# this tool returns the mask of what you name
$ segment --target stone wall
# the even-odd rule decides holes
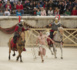
[[[47,25],[52,22],[53,22],[53,21],[55,17],[53,16],[49,16],[45,17],[41,16],[42,17],[38,16],[37,17],[35,16],[23,16],[22,18],[24,21],[25,22],[30,25],[34,27],[43,27]],[[19,22],[18,17],[16,16],[0,16],[0,26],[3,28],[7,28],[11,27]],[[61,24],[66,27],[69,28],[76,28],[77,26],[77,16],[61,16]],[[0,46],[7,46],[8,41],[11,36],[13,36],[13,34],[6,34],[0,31]]]

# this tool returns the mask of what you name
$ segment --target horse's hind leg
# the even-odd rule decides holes
[[[55,44],[54,43],[53,48],[55,58],[57,58],[56,53],[57,52]]]
[[[63,59],[63,54],[62,43],[60,44],[61,54],[61,59]]]

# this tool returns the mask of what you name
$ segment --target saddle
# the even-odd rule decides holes
[[[11,49],[15,51],[17,51],[17,47],[13,40],[13,38],[10,43],[11,45]],[[23,47],[23,51],[26,51],[25,47],[24,49]]]

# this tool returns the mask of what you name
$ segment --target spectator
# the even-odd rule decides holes
[[[0,16],[3,16],[3,13],[1,9],[0,12]]]
[[[65,0],[64,5],[64,11],[68,10],[67,9],[67,2]]]
[[[48,9],[48,2],[44,2],[46,3],[42,6],[47,9]]]
[[[17,12],[16,11],[16,16],[21,16],[21,10],[19,8]]]
[[[51,6],[50,9],[48,11],[48,16],[49,16],[53,15],[53,11]]]
[[[12,14],[15,14],[16,12],[16,3],[15,2],[13,3],[14,5],[12,9],[14,10],[12,10]]]
[[[16,6],[16,13],[19,8],[22,15],[23,14],[24,14],[23,6],[20,2],[19,0],[18,3]]]
[[[10,16],[10,13],[6,7],[6,9],[4,13],[5,16]]]
[[[35,6],[33,10],[33,15],[36,15],[37,11],[37,8]]]
[[[2,8],[2,3],[0,1],[0,8]]]
[[[10,0],[10,3],[12,7],[15,5],[13,4],[15,0]]]
[[[46,12],[44,8],[42,6],[41,11],[41,16],[46,16]]]
[[[41,14],[42,13],[38,10],[40,9],[37,9],[37,16],[40,16]]]
[[[9,1],[8,1],[6,5],[5,4],[5,8],[9,9],[7,10],[10,11],[11,11],[11,5]]]
[[[25,8],[28,9],[29,9],[30,3],[28,0],[25,0]]]
[[[67,7],[71,13],[73,6],[73,5],[70,1]]]
[[[36,7],[36,2],[34,0],[33,4],[33,8]]]
[[[31,2],[29,6],[29,9],[33,10],[33,3]]]
[[[77,15],[77,11],[75,6],[72,11],[71,15]]]
[[[64,15],[69,16],[67,15],[71,15],[71,12],[67,9],[64,14]]]
[[[74,1],[74,6],[77,7],[77,0]]]
[[[48,7],[47,5],[48,9],[51,7],[55,8],[54,7],[53,3],[54,2],[50,1],[48,3]]]
[[[42,8],[42,6],[39,2],[36,6],[36,8],[39,8],[39,10],[41,6]]]
[[[6,4],[8,0],[4,0],[5,4]]]
[[[56,7],[54,11],[54,15],[59,15],[59,9]]]

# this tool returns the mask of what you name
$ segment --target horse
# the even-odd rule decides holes
[[[9,61],[11,57],[10,55],[12,50],[13,51],[14,51],[13,57],[14,55],[15,57],[15,51],[18,51],[19,54],[18,55],[16,60],[18,61],[20,57],[20,62],[24,62],[22,61],[22,57],[21,54],[23,50],[25,47],[25,43],[23,42],[24,40],[24,33],[22,32],[19,37],[17,41],[15,49],[13,46],[12,48],[12,43],[13,37],[10,38],[8,43],[9,49]]]
[[[53,50],[55,58],[57,58],[56,54],[57,50],[56,48],[57,46],[60,47],[61,51],[61,59],[63,59],[63,48],[62,50],[63,44],[63,28],[61,27],[59,27],[58,30],[54,36],[53,39],[55,43],[53,45]]]

